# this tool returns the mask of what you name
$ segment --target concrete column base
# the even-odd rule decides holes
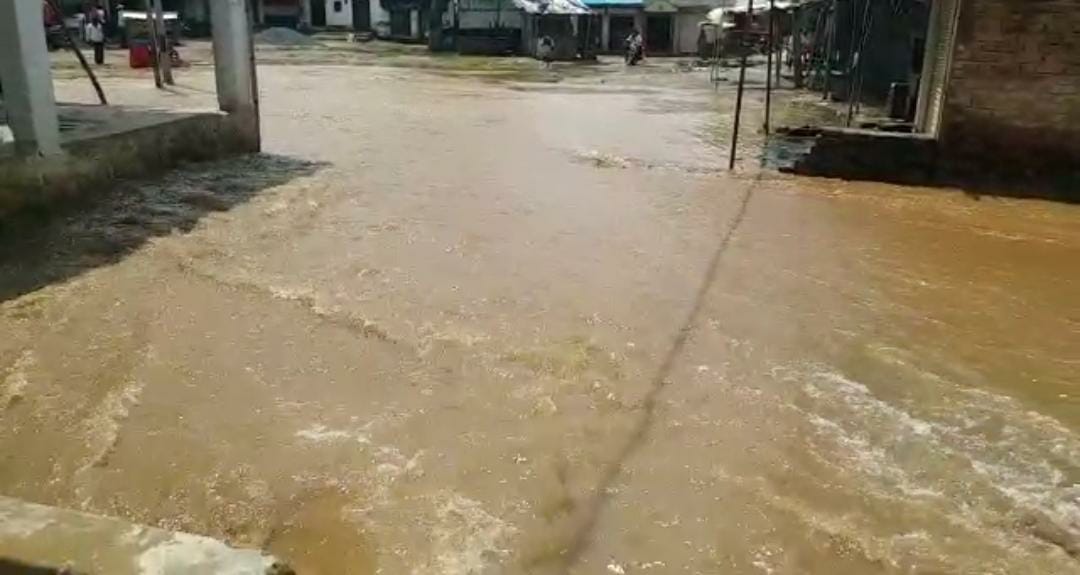
[[[236,120],[244,122],[250,140],[255,143],[253,149],[260,150],[260,133],[257,84],[253,50],[251,24],[247,0],[214,0],[211,5],[213,44],[216,82],[220,109],[234,116]]]
[[[5,0],[0,3],[0,77],[3,83],[3,97],[8,116],[8,122],[15,139],[15,148],[21,155],[55,155],[61,153],[59,127],[49,59],[42,20],[42,2],[27,0]]]
[[[234,575],[285,575],[293,573],[290,568],[257,550],[234,549],[217,540],[205,537],[131,524],[120,520],[30,503],[0,496],[0,568],[9,568],[11,572],[35,573],[44,569],[88,575],[155,575],[167,573],[228,573]]]

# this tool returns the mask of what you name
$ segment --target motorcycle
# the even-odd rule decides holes
[[[626,65],[633,66],[644,59],[643,44],[639,38],[632,38],[627,41],[625,59]]]

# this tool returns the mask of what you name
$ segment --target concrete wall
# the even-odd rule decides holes
[[[184,20],[205,23],[210,22],[210,15],[208,9],[208,3],[204,0],[185,0],[180,8],[180,15]]]
[[[391,36],[390,23],[390,12],[383,7],[380,0],[370,0],[369,4],[370,14],[370,20],[372,29],[376,36],[383,38]]]
[[[352,28],[353,24],[352,8],[352,4],[351,0],[325,0],[326,20],[328,26],[337,27]]]
[[[0,557],[4,557],[5,572],[30,574],[59,573],[95,573],[115,575],[150,575],[154,573],[224,573],[258,575],[281,575],[293,572],[291,568],[256,550],[233,549],[219,541],[204,537],[132,524],[113,518],[92,515],[0,497]]]
[[[0,3],[0,77],[4,90],[3,97],[8,126],[14,134],[16,151],[24,155],[54,155],[60,153],[60,137],[50,64],[42,22],[41,5],[37,2],[8,0]]]
[[[459,26],[462,29],[486,29],[498,27],[520,29],[522,25],[522,15],[520,10],[515,6],[511,0],[460,0],[458,11]]]
[[[187,162],[211,160],[235,154],[258,151],[258,143],[251,138],[249,120],[240,114],[205,113],[187,115],[172,121],[65,144],[66,157],[61,161],[32,157],[0,156],[0,220],[24,209],[46,209],[68,205],[71,201],[109,188],[114,179],[141,177],[156,174]]]
[[[459,13],[459,25],[462,30],[474,29],[484,29],[497,28],[520,29],[522,26],[522,11],[516,10],[505,10],[500,12],[492,11],[471,11]]]
[[[958,167],[990,166],[1017,172],[1060,171],[1076,175],[1080,158],[1080,0],[962,0],[956,28],[956,41],[946,87],[942,119],[942,152]]]
[[[674,23],[674,53],[679,54],[696,54],[698,50],[698,40],[700,28],[699,24],[706,19],[707,9],[681,9],[675,14]]]

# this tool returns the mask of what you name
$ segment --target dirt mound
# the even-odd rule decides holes
[[[255,35],[255,40],[256,44],[283,46],[309,46],[318,44],[315,40],[297,31],[288,28],[274,27],[262,31]]]

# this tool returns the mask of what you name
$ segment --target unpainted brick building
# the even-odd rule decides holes
[[[988,170],[1015,175],[1064,178],[1080,184],[1080,0],[933,0],[926,61],[916,121],[923,131],[938,138],[939,167],[954,173]]]

